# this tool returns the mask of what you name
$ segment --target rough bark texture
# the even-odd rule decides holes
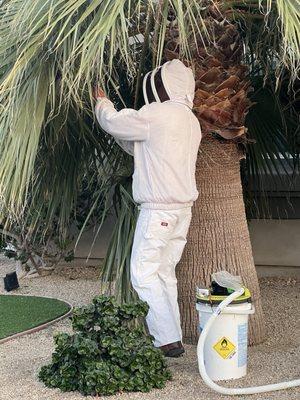
[[[231,273],[241,276],[245,285],[251,290],[253,302],[256,310],[254,316],[250,316],[249,339],[250,344],[257,344],[263,341],[265,336],[265,324],[261,305],[259,285],[255,268],[246,218],[243,197],[240,174],[240,164],[241,154],[236,144],[228,142],[222,143],[208,135],[202,142],[197,164],[196,180],[199,193],[199,197],[194,206],[192,220],[187,243],[181,262],[177,267],[178,290],[184,341],[188,343],[196,343],[198,339],[198,318],[195,308],[195,300],[196,286],[201,284],[209,287],[212,272],[225,269]]]

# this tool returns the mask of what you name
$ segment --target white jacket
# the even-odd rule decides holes
[[[195,179],[195,169],[198,150],[201,138],[201,131],[199,123],[192,110],[195,87],[195,81],[192,71],[179,60],[173,60],[163,65],[158,73],[158,68],[145,76],[143,88],[146,105],[139,110],[125,109],[117,112],[112,102],[105,98],[98,99],[95,110],[96,116],[102,129],[113,136],[125,151],[134,156],[133,193],[134,200],[144,208],[163,209],[177,209],[191,206],[198,196]],[[159,75],[169,100],[160,103],[156,79]],[[149,93],[154,101],[149,105]]]

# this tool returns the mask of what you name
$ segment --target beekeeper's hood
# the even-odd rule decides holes
[[[143,83],[143,91],[145,103],[149,104],[153,102],[161,102],[169,100],[185,104],[192,109],[195,90],[195,79],[192,70],[184,65],[180,60],[176,59],[166,63],[152,71],[146,74]]]

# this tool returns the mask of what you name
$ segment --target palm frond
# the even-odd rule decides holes
[[[138,211],[131,195],[131,190],[128,183],[124,185],[120,185],[115,193],[115,204],[117,220],[115,225],[105,261],[102,267],[101,280],[104,288],[109,291],[113,290],[118,300],[122,302],[125,301],[130,301],[136,298],[136,293],[133,289],[130,282],[130,263],[131,251]]]
[[[281,85],[281,90],[274,91],[274,83],[270,82],[264,85],[262,76],[256,76],[252,78],[252,83],[255,89],[251,100],[255,102],[248,115],[246,122],[249,138],[254,139],[256,143],[248,145],[245,167],[246,182],[245,189],[251,205],[249,208],[253,209],[256,204],[260,203],[260,210],[256,210],[254,214],[258,217],[262,217],[268,215],[268,200],[266,194],[271,191],[275,193],[284,187],[286,192],[292,191],[299,176],[299,168],[300,164],[299,156],[300,152],[299,141],[299,117],[293,101],[293,97],[289,96],[287,91],[288,81]],[[295,95],[299,100],[299,92]]]
[[[116,65],[122,65],[126,72],[128,80],[133,86],[138,67],[140,54],[138,44],[143,38],[145,23],[155,11],[157,4],[140,0],[134,1],[115,0],[75,1],[9,0],[1,4],[0,11],[0,101],[1,105],[0,126],[0,191],[10,209],[16,211],[21,209],[34,173],[34,167],[42,131],[52,124],[54,116],[76,103],[76,109],[93,112],[92,89],[96,82],[106,87],[109,82],[114,92],[118,92],[119,84],[119,77],[116,73]],[[197,1],[164,0],[163,5],[163,27],[166,23],[166,7],[173,8],[177,14],[180,25],[179,29],[183,45],[183,51],[188,51],[186,23],[196,31],[197,27],[195,15],[200,9]],[[165,29],[160,31],[157,63],[161,56]]]
[[[292,79],[294,80],[299,78],[300,66],[300,4],[298,0],[276,0],[275,2],[271,0],[260,0],[260,5],[263,11],[265,10],[266,20],[274,9],[278,16],[277,21],[277,28],[281,35],[280,46],[280,56],[279,62],[282,63],[282,68],[290,70]]]
[[[225,1],[223,4],[226,11],[227,15],[237,21],[240,25],[247,51],[248,62],[250,57],[254,55],[255,59],[260,63],[259,67],[265,76],[275,73],[277,78],[276,85],[280,86],[282,74],[289,70],[291,84],[299,79],[300,65],[300,4],[298,0],[260,0],[258,1],[239,0],[235,1]],[[257,63],[254,68],[258,68]]]

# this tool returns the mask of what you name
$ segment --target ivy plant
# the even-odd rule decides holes
[[[167,367],[166,361],[161,350],[153,346],[153,337],[145,333],[143,323],[138,324],[133,322],[145,317],[148,311],[148,304],[139,300],[134,303],[118,304],[113,296],[102,295],[94,298],[91,304],[81,307],[75,308],[72,317],[73,334],[59,333],[54,336],[55,350],[52,356],[52,362],[48,365],[42,367],[39,373],[39,378],[49,387],[58,388],[64,391],[79,391],[84,395],[110,395],[123,391],[136,391],[147,392],[154,388],[163,388],[167,380],[171,379],[171,374]]]

